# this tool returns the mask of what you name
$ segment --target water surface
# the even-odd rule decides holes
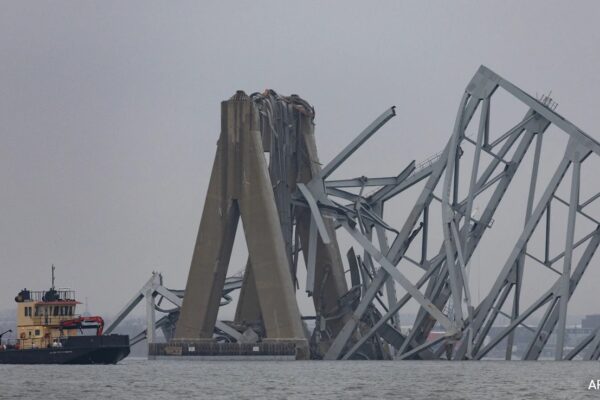
[[[257,361],[253,362],[237,361],[148,361],[144,359],[127,359],[115,366],[22,366],[0,365],[0,399],[167,399],[171,398],[194,399],[365,399],[511,399],[600,399],[600,391],[587,390],[591,379],[600,379],[600,362],[558,362],[550,361],[528,362],[483,361],[479,362],[357,361],[334,362],[316,361],[277,362]]]

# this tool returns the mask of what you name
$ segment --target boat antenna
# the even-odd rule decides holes
[[[52,274],[52,285],[51,287],[54,291],[55,287],[55,267],[53,263],[51,268]]]

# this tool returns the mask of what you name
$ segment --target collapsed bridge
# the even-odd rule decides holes
[[[270,349],[277,354],[291,354],[298,359],[481,359],[502,345],[507,360],[512,358],[516,328],[524,327],[532,333],[522,358],[535,361],[552,344],[556,360],[600,358],[600,331],[593,330],[575,346],[565,346],[569,303],[600,244],[600,223],[593,213],[600,190],[592,186],[594,194],[581,200],[582,171],[600,157],[600,144],[555,111],[556,105],[548,96],[536,99],[482,65],[469,82],[460,103],[451,136],[442,151],[422,163],[411,162],[390,176],[331,180],[331,176],[362,145],[396,114],[393,107],[385,111],[326,165],[319,162],[314,131],[314,109],[296,94],[285,98],[272,91],[247,95],[241,91],[222,103],[220,135],[186,287],[173,318],[168,343],[150,345],[153,356],[221,354],[214,335],[231,339],[223,347],[229,355]],[[520,196],[524,214],[517,236],[506,238],[513,246],[505,255],[488,291],[476,301],[468,279],[474,254],[489,231],[493,231],[497,211],[520,171],[528,176],[527,191]],[[240,217],[249,250],[234,321],[217,321],[233,245]],[[527,109],[508,131],[497,132],[489,127],[494,95],[500,90]],[[566,142],[560,150],[553,141],[552,152],[561,156],[547,184],[539,178],[545,158],[543,144],[549,127]],[[396,227],[386,219],[391,201],[410,192],[414,199],[402,224]],[[308,330],[297,303],[296,290],[302,285],[315,306],[314,329]],[[410,302],[419,306],[410,330],[400,327],[399,314]],[[545,281],[523,279],[526,269],[540,268],[556,276],[540,290]],[[559,206],[566,207],[565,223],[557,223],[552,213]],[[338,236],[343,232],[354,244],[343,250]],[[299,268],[306,268],[306,281],[298,282]],[[536,291],[542,294],[527,303],[523,297]],[[499,329],[492,329],[500,317],[508,322]],[[562,198],[558,190],[565,189],[569,196]],[[531,153],[531,165],[523,161]],[[549,240],[558,235],[562,242]],[[549,345],[551,333],[557,338]]]

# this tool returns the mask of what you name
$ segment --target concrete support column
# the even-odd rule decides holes
[[[185,295],[176,331],[176,339],[211,339],[213,332],[239,218],[242,218],[256,292],[268,338],[293,341],[299,343],[299,347],[307,347],[293,288],[288,259],[285,253],[284,243],[266,162],[263,151],[258,112],[251,99],[242,92],[238,92],[229,100],[222,103],[222,128],[188,278]]]

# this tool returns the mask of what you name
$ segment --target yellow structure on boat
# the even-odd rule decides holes
[[[64,326],[65,322],[73,320],[76,316],[76,307],[79,302],[75,300],[75,292],[71,290],[57,290],[53,289],[46,291],[30,291],[24,288],[15,299],[17,303],[17,333],[20,345],[22,349],[54,347],[60,346],[59,338],[63,338],[77,335],[77,328]]]

